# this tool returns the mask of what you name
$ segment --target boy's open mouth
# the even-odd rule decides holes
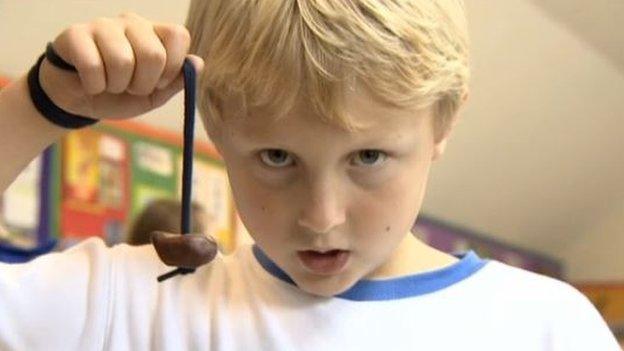
[[[321,275],[330,275],[339,273],[345,267],[350,255],[350,251],[342,250],[332,250],[324,252],[309,250],[297,251],[297,255],[303,267],[311,273]]]

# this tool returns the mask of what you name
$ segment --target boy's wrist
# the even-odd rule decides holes
[[[86,102],[84,94],[81,94],[70,87],[69,89],[65,76],[73,73],[65,72],[56,67],[45,58],[41,63],[40,68],[39,83],[44,91],[56,106],[69,113],[77,115],[85,115],[79,111],[84,110],[84,106]]]
[[[40,79],[40,70],[47,56],[47,61],[60,68],[66,70],[76,70],[67,67],[67,64],[59,63],[57,56],[49,45],[46,53],[41,55],[29,72],[27,78],[29,95],[34,106],[45,119],[57,126],[68,129],[77,129],[86,127],[95,124],[98,120],[84,116],[74,114],[63,109],[54,103],[43,88]]]

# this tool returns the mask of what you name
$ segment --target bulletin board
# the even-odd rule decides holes
[[[130,224],[149,202],[158,198],[181,199],[181,192],[183,139],[180,135],[135,122],[127,121],[107,121],[95,127],[70,132],[61,142],[54,164],[58,169],[57,189],[54,193],[59,212],[56,230],[65,247],[89,236],[101,236],[109,245],[123,241]],[[193,182],[193,201],[199,203],[213,221],[215,232],[211,233],[217,240],[224,251],[229,252],[235,247],[236,217],[226,172],[221,158],[212,146],[206,143],[196,143],[194,159]]]

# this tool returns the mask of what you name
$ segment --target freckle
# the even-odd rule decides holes
[[[387,226],[386,229],[387,232],[389,232],[391,228],[389,227],[391,226]]]
[[[264,212],[268,211],[267,210],[266,206],[261,206],[262,211]]]

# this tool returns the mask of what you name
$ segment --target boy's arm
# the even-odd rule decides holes
[[[53,40],[52,47],[61,58],[76,68],[76,72],[67,71],[53,66],[47,59],[42,61],[38,78],[41,86],[52,102],[61,109],[70,113],[95,119],[118,118],[130,118],[143,114],[161,106],[173,96],[183,89],[184,81],[182,66],[185,58],[189,58],[199,73],[203,68],[202,58],[188,54],[191,39],[188,32],[182,25],[152,22],[135,14],[127,13],[114,18],[100,18],[90,22],[71,25]],[[37,155],[68,131],[49,123],[37,110],[30,99],[26,74],[0,91],[0,193],[4,192],[23,168]]]
[[[72,25],[53,40],[52,46],[57,55],[76,68],[76,72],[59,69],[45,59],[41,64],[38,78],[43,91],[58,108],[71,114],[97,119],[114,118],[129,118],[146,113],[162,105],[184,88],[183,62],[189,58],[198,73],[203,69],[203,62],[200,57],[188,55],[190,36],[184,27],[176,24],[154,23],[134,14],[125,14],[115,18],[102,18],[83,24]],[[69,252],[47,255],[25,264],[11,265],[0,263],[0,349],[43,349],[32,345],[45,345],[46,349],[82,349],[93,348],[93,342],[104,341],[107,318],[106,305],[112,298],[110,279],[115,279],[110,272],[115,260],[101,242],[90,240]],[[31,100],[26,75],[0,90],[0,192],[4,192],[23,168],[49,145],[69,131],[55,125],[40,114]],[[87,345],[72,345],[65,342],[70,339],[85,341]],[[52,343],[49,335],[54,335],[57,344]]]
[[[4,192],[21,171],[28,165],[31,160],[39,154],[48,146],[53,143],[65,134],[66,130],[56,126],[44,119],[35,108],[29,97],[26,76],[24,76],[0,90],[0,139],[2,143],[0,150],[0,193]]]

